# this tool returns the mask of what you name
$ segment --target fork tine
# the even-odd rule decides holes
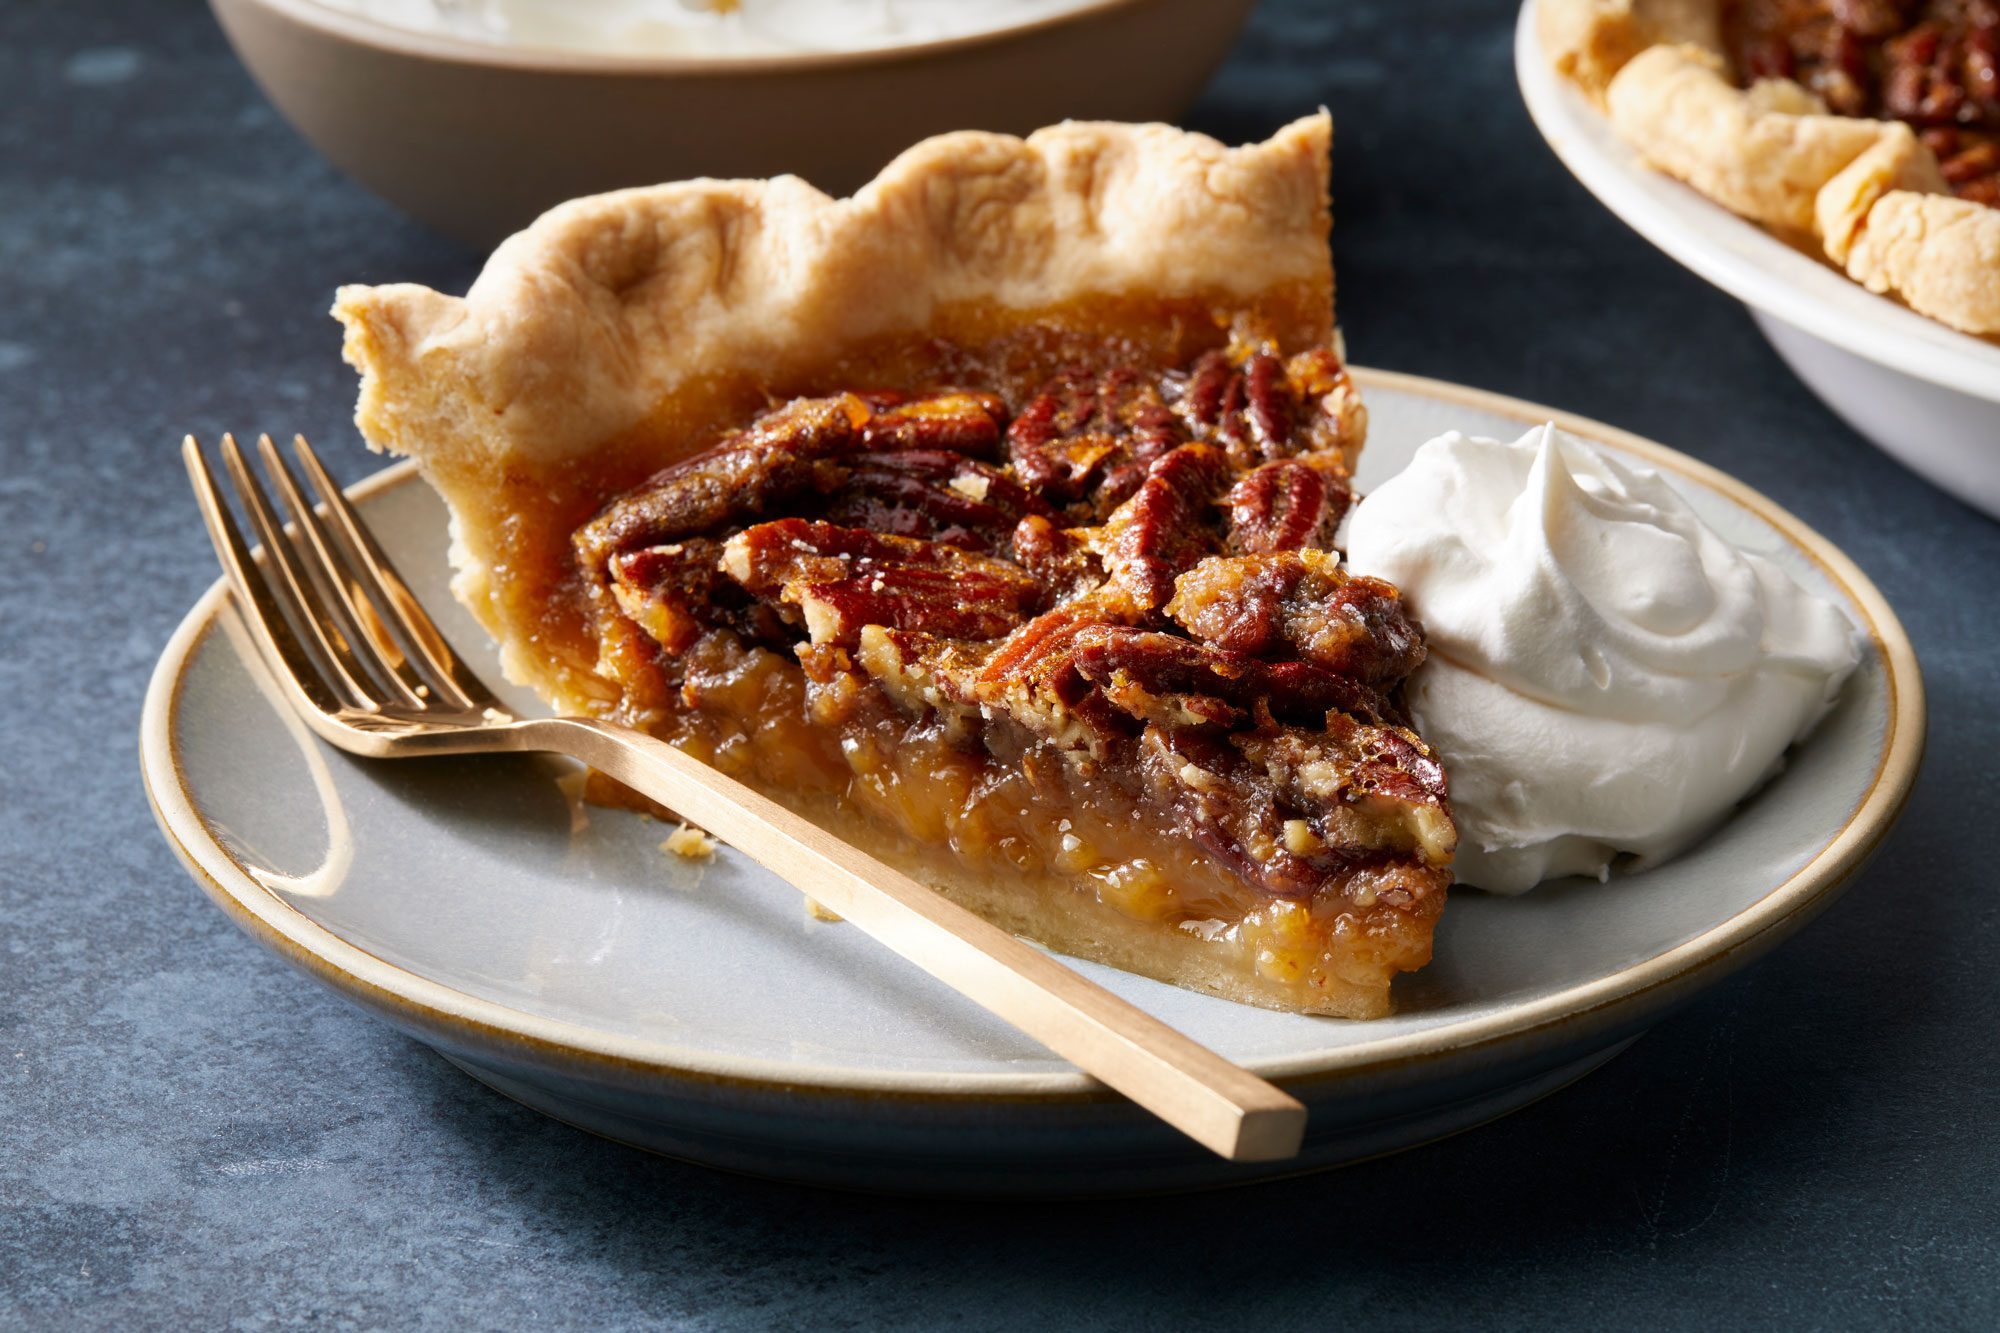
[[[247,546],[220,493],[219,488],[197,441],[191,434],[184,437],[182,454],[204,523],[254,639],[276,678],[297,692],[300,702],[313,711],[328,714],[338,711],[344,704],[327,685],[320,666],[294,633],[270,585],[258,573]]]
[[[378,710],[381,702],[350,668],[353,652],[329,637],[293,551],[263,490],[250,470],[232,433],[223,435],[221,453],[243,507],[249,515],[265,551],[267,571],[276,573],[266,583],[281,606],[294,618],[294,631],[321,659],[323,679],[346,706],[371,711]]]
[[[258,450],[268,476],[275,482],[297,534],[292,543],[306,574],[319,595],[319,606],[337,621],[335,632],[351,648],[354,661],[399,702],[420,709],[426,706],[421,676],[410,670],[401,652],[389,653],[363,621],[363,614],[349,591],[350,577],[341,558],[331,547],[319,519],[267,433],[258,439]]]
[[[358,584],[377,610],[382,621],[445,702],[473,710],[502,707],[487,687],[459,660],[337,485],[303,435],[294,435],[293,449],[332,521],[331,528],[347,548]]]

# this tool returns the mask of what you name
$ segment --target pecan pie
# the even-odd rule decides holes
[[[1333,335],[1323,116],[1241,150],[1161,127],[1066,124],[1027,139],[957,134],[913,148],[852,200],[829,200],[798,181],[693,182],[575,202],[504,245],[463,301],[413,287],[344,289],[337,310],[364,381],[358,418],[371,443],[417,456],[452,507],[460,593],[500,639],[508,669],[558,704],[634,722],[741,777],[1012,929],[1069,952],[1254,1004],[1357,1018],[1386,1012],[1391,978],[1428,961],[1455,838],[1441,769],[1403,717],[1397,690],[1425,654],[1421,632],[1390,585],[1345,573],[1333,544],[1366,420]]]
[[[1818,250],[1872,290],[1896,295],[1921,312],[1974,335],[2000,336],[2000,0],[1540,0],[1541,30],[1559,68],[1604,102],[1613,124],[1656,166],[1686,181],[1733,210]]]

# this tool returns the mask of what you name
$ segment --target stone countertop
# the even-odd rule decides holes
[[[172,627],[215,572],[174,453],[181,433],[303,429],[351,476],[371,467],[348,426],[354,385],[324,311],[337,282],[409,279],[461,291],[478,263],[338,177],[271,112],[194,0],[0,5],[0,587],[0,1026],[0,1327],[332,1327],[1065,1325],[1141,1329],[1184,1320],[1251,1326],[2000,1324],[2000,1076],[1992,854],[1976,840],[2000,806],[2000,528],[1901,471],[1837,422],[1781,366],[1738,306],[1651,249],[1584,195],[1537,139],[1513,86],[1506,0],[1269,0],[1189,123],[1237,141],[1323,103],[1335,112],[1341,310],[1356,359],[1546,401],[1658,438],[1735,472],[1842,545],[1883,588],[1917,641],[1936,721],[1926,770],[1901,827],[1846,899],[1797,939],[1578,1085],[1506,1120],[1419,1151],[1293,1182],[1205,1196],[1054,1206],[938,1204],[817,1193],[718,1175],[589,1138],[500,1098],[262,953],[201,899],[156,832],[137,778],[133,732],[149,668]]]

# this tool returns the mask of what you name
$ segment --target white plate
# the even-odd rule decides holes
[[[2000,518],[2000,346],[1949,328],[1865,288],[1679,182],[1646,166],[1593,105],[1556,73],[1535,34],[1533,0],[1525,0],[1516,26],[1516,74],[1529,113],[1552,149],[1579,181],[1620,219],[1675,260],[1746,304],[1782,358],[1843,419],[1891,455],[1942,488]]]
[[[577,830],[551,762],[503,757],[370,763],[328,749],[272,703],[220,583],[194,607],[161,657],[143,716],[143,773],[163,829],[208,894],[258,941],[504,1092],[562,1119],[638,1145],[732,1169],[825,1183],[923,1191],[1102,1192],[1210,1184],[1357,1159],[1430,1139],[1502,1114],[1589,1071],[1670,1009],[1788,935],[1826,903],[1887,833],[1916,775],[1924,729],[1922,687],[1910,645],[1882,597],[1840,553],[1757,493],[1691,459],[1595,423],[1558,416],[1566,427],[1667,472],[1712,524],[1847,606],[1872,643],[1840,706],[1776,781],[1694,851],[1642,877],[1551,885],[1519,900],[1456,892],[1443,918],[1434,966],[1397,984],[1395,1016],[1362,1024],[1247,1008],[1088,964],[1087,974],[1249,1067],[1284,1082],[1312,1108],[1304,1155],[1296,1163],[1239,1168],[1210,1157],[850,928],[808,921],[797,894],[728,851],[704,870],[661,853],[662,826],[632,814],[592,809]],[[1400,469],[1420,442],[1448,427],[1508,436],[1554,415],[1541,408],[1411,377],[1360,372],[1373,420],[1360,480],[1364,487]],[[434,494],[400,466],[354,489],[370,522],[454,643],[488,681],[500,679],[489,643],[447,595],[445,514]]]

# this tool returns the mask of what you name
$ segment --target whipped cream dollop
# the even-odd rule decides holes
[[[502,45],[532,46],[598,54],[660,55],[728,59],[800,53],[872,50],[992,32],[1087,7],[1090,0],[319,0],[324,4],[404,28]]]
[[[1425,628],[1431,656],[1405,686],[1412,721],[1444,759],[1461,837],[1455,870],[1460,881],[1510,894],[1563,874],[1603,875],[1621,852],[1654,864],[1686,846],[1780,767],[1785,750],[1820,722],[1860,659],[1858,632],[1838,606],[1809,592],[1768,559],[1738,549],[1709,527],[1658,472],[1616,460],[1549,424],[1511,443],[1450,433],[1422,445],[1407,468],[1363,500],[1349,522],[1350,567],[1397,584]]]

